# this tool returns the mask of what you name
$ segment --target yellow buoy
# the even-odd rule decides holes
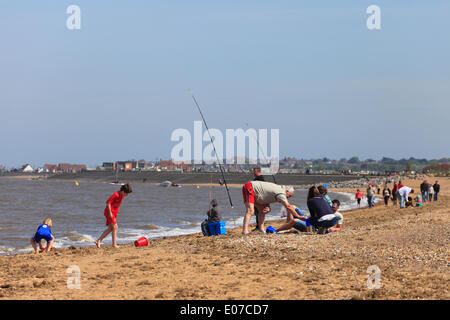
[[[75,180],[75,185],[78,186],[79,186],[79,182]]]

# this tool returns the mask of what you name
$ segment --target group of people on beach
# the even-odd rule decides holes
[[[316,231],[319,233],[324,233],[342,230],[343,216],[338,212],[340,205],[340,200],[331,200],[327,194],[327,185],[313,186],[308,190],[307,204],[310,214],[309,216],[302,212],[299,208],[294,205],[289,203],[288,199],[292,197],[295,192],[293,187],[264,181],[260,173],[260,169],[258,166],[254,171],[255,179],[244,184],[242,188],[243,199],[246,210],[243,223],[243,229],[242,233],[245,235],[250,233],[249,228],[251,217],[256,214],[257,218],[256,222],[256,227],[253,231],[272,233],[287,230],[294,228],[300,231]],[[277,202],[284,206],[287,212],[286,219],[286,223],[276,229],[270,226],[264,231],[264,225],[265,215],[271,211],[270,205]]]
[[[254,180],[246,182],[242,188],[242,192],[245,209],[242,234],[250,234],[249,227],[251,217],[256,214],[256,227],[252,231],[275,233],[294,228],[302,232],[316,232],[320,234],[342,230],[344,217],[339,213],[340,203],[338,199],[331,200],[328,194],[327,185],[311,186],[308,191],[307,199],[308,215],[301,211],[297,206],[290,204],[288,200],[296,193],[293,187],[264,181],[260,167],[256,167],[253,172]],[[130,184],[125,184],[107,200],[104,212],[107,228],[94,243],[99,248],[104,238],[112,233],[112,246],[117,248],[117,232],[118,228],[117,217],[120,206],[124,198],[132,192]],[[55,240],[51,230],[53,221],[47,217],[38,228],[35,234],[30,240],[35,254],[42,250],[46,253],[52,249]],[[413,205],[413,200],[409,195],[414,193],[413,189],[404,185],[400,182],[394,182],[392,190],[385,184],[382,194],[386,207],[390,198],[395,206],[398,199],[401,209]],[[270,226],[265,231],[264,227],[265,215],[271,211],[270,204],[279,202],[287,211],[285,224],[276,229]],[[422,206],[423,201],[437,201],[440,188],[437,180],[432,186],[425,179],[420,188],[422,192],[415,197],[416,206]],[[208,223],[220,221],[221,217],[217,201],[213,199],[210,204],[212,208],[207,212],[208,218],[202,224],[202,231],[206,235],[206,227]],[[370,182],[367,191],[367,199],[369,208],[373,207],[376,193],[374,185]],[[359,208],[361,204],[362,192],[358,189],[355,196]],[[41,244],[43,238],[48,243],[44,249]]]
[[[386,207],[389,205],[389,200],[392,200],[393,205],[397,205],[398,200],[401,209],[407,207],[414,206],[412,197],[409,195],[415,193],[413,189],[404,185],[401,180],[393,183],[392,189],[390,189],[387,183],[384,185],[384,189],[382,191],[382,196]],[[422,206],[423,202],[432,201],[437,201],[440,188],[438,181],[435,181],[434,185],[429,184],[425,179],[420,186],[421,194],[417,194],[415,197],[415,206],[418,207]],[[370,209],[374,206],[375,198],[375,186],[370,182],[366,191],[368,205]],[[358,188],[354,196],[360,209],[360,207],[363,196],[361,191]]]

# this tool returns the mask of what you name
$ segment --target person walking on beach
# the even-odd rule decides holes
[[[49,217],[43,221],[43,224],[39,226],[34,236],[30,240],[32,246],[35,254],[39,253],[38,245],[40,247],[41,247],[40,243],[42,239],[46,240],[47,241],[47,245],[45,249],[44,250],[43,248],[44,252],[49,252],[51,249],[53,245],[54,241],[54,237],[51,230],[52,225],[52,221]]]
[[[132,191],[131,186],[127,183],[121,187],[119,191],[115,192],[106,202],[106,206],[104,211],[104,215],[106,219],[106,224],[108,227],[102,234],[97,241],[94,242],[99,249],[103,239],[110,233],[112,233],[112,243],[113,247],[118,248],[117,241],[117,229],[118,231],[117,218],[119,208],[124,198],[129,195]]]
[[[397,204],[398,192],[398,186],[396,182],[395,181],[393,186],[392,193],[392,197],[393,205],[396,205]]]
[[[372,208],[374,204],[375,190],[372,184],[369,184],[369,186],[366,191],[367,191],[367,199],[369,207],[370,208]]]
[[[391,190],[389,189],[388,185],[385,185],[384,189],[383,190],[383,194],[385,205],[388,206],[388,202],[391,194]]]
[[[361,201],[363,196],[361,191],[358,188],[357,191],[355,194],[355,198],[357,201],[358,208],[360,208]]]
[[[243,186],[242,190],[244,203],[245,203],[246,211],[243,222],[243,233],[244,235],[249,233],[248,228],[251,217],[254,213],[256,207],[259,212],[257,230],[264,233],[264,222],[266,213],[270,212],[270,203],[280,202],[288,211],[288,218],[293,215],[298,216],[293,205],[289,204],[288,199],[294,195],[294,188],[291,186],[283,186],[268,182],[260,181],[249,181]]]
[[[438,194],[440,190],[440,184],[439,186],[438,181],[435,181],[435,184],[433,185],[434,193],[434,201],[437,201],[438,199]]]

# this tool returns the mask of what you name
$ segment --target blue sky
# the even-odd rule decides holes
[[[450,1],[221,1],[49,1],[0,1],[0,163],[10,167],[28,163],[38,165],[61,162],[84,163],[93,166],[102,162],[123,159],[168,159],[175,142],[170,141],[171,132],[179,127],[193,131],[193,120],[201,120],[188,92],[191,88],[201,105],[209,126],[224,131],[228,128],[245,128],[245,123],[254,128],[280,129],[280,156],[346,158],[356,155],[362,158],[447,158],[450,141],[450,58]],[[366,8],[373,3],[381,7],[381,30],[369,31],[366,26]],[[81,7],[81,30],[68,30],[66,9],[71,3]]]

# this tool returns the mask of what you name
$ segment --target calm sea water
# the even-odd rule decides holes
[[[105,202],[119,187],[105,183],[91,182],[81,182],[77,187],[73,181],[29,180],[0,178],[0,254],[24,253],[31,250],[29,240],[46,217],[53,219],[53,233],[55,237],[55,248],[73,246],[90,246],[106,228],[104,214]],[[221,207],[224,220],[227,221],[227,227],[241,227],[244,213],[244,205],[242,201],[242,192],[240,188],[229,188],[234,207],[230,207],[225,187],[208,187],[184,186],[180,188],[171,187],[167,188],[148,184],[132,184],[133,191],[122,203],[118,216],[118,244],[129,243],[143,236],[150,238],[196,233],[201,232],[200,224],[206,217],[211,191],[212,197],[217,199]],[[306,190],[298,190],[290,202],[306,210]],[[344,202],[344,209],[353,207],[353,195],[331,193],[330,196]],[[267,215],[267,220],[279,219],[281,206],[273,203],[271,213]],[[107,245],[112,244],[110,235],[103,241]]]

